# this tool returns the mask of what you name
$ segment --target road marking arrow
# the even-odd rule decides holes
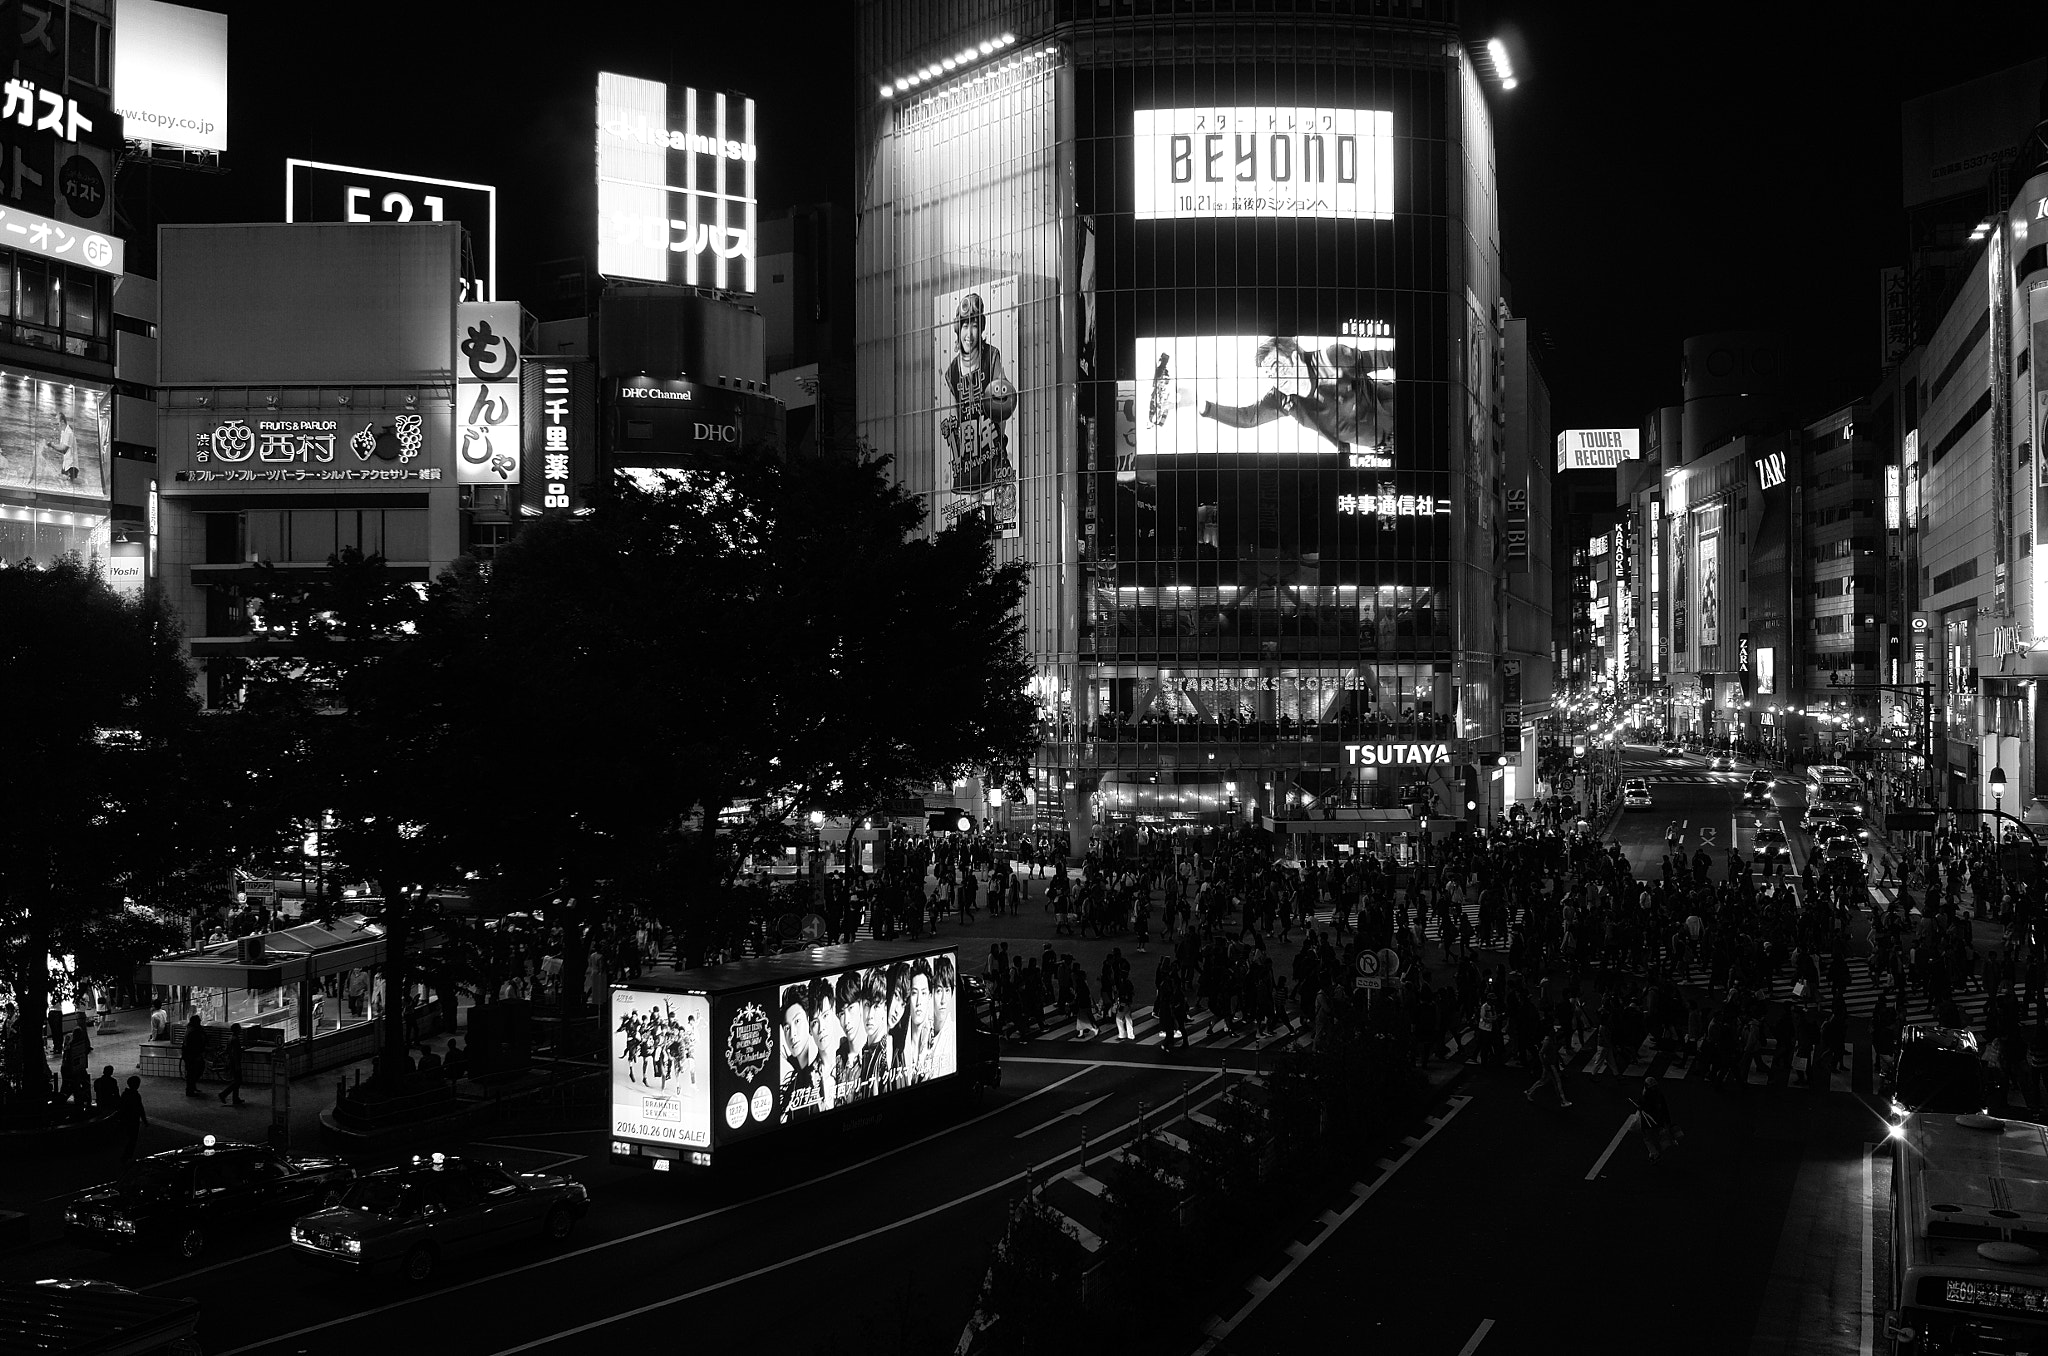
[[[1043,1122],[1017,1134],[1013,1138],[1022,1139],[1060,1122],[1086,1113],[1109,1099],[1110,1094],[1104,1094],[1068,1109]]]

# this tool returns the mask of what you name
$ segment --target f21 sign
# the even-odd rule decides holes
[[[285,216],[287,222],[364,222],[457,221],[470,237],[463,268],[461,301],[471,302],[497,299],[495,246],[496,188],[492,186],[287,158]]]

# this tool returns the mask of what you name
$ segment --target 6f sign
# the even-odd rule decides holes
[[[470,238],[463,265],[463,302],[495,300],[495,235],[496,191],[493,186],[293,159],[287,159],[286,222],[458,222]]]

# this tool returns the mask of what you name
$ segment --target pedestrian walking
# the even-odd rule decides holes
[[[1560,1107],[1568,1108],[1574,1105],[1565,1095],[1561,1077],[1561,1041],[1559,1032],[1554,1026],[1546,1034],[1538,1049],[1536,1057],[1539,1069],[1537,1080],[1524,1092],[1525,1098],[1533,1102],[1537,1091],[1547,1085],[1555,1090]]]
[[[240,1107],[246,1104],[240,1094],[243,1071],[242,1027],[237,1023],[230,1026],[223,1058],[227,1084],[218,1096],[221,1104],[227,1104],[232,1096],[233,1106]]]
[[[1119,1038],[1127,1043],[1136,1041],[1131,1005],[1132,989],[1128,980],[1122,980],[1117,993],[1114,1011]]]
[[[186,1093],[187,1097],[202,1095],[197,1083],[204,1070],[206,1049],[206,1031],[199,1014],[194,1013],[189,1016],[181,1047],[181,1060],[186,1080]]]
[[[1646,1076],[1640,1097],[1632,1102],[1636,1110],[1637,1126],[1645,1144],[1649,1162],[1657,1162],[1670,1147],[1683,1140],[1683,1131],[1677,1127],[1658,1079],[1654,1076]]]
[[[74,1107],[81,1116],[90,1115],[92,1099],[88,1062],[92,1048],[86,1032],[82,1027],[74,1027],[66,1039],[61,1058],[61,1078],[57,1101],[62,1108]]]
[[[117,1113],[117,1140],[122,1145],[121,1163],[125,1165],[137,1158],[142,1130],[148,1125],[148,1116],[139,1092],[141,1081],[139,1076],[131,1075],[126,1082],[126,1087],[120,1096]]]

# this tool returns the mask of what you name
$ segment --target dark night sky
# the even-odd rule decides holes
[[[1559,425],[1633,425],[1650,406],[1677,401],[1682,337],[1721,328],[1774,327],[1786,332],[1811,413],[1863,393],[1877,376],[1877,269],[1904,260],[1898,161],[1900,99],[2048,51],[2048,2],[1954,0],[1914,7],[1806,2],[1693,7],[1595,0],[1480,0],[1465,7],[1467,36],[1506,36],[1523,83],[1495,101],[1503,244],[1516,310],[1553,341],[1541,354]],[[872,99],[854,68],[853,0],[662,7],[595,0],[499,26],[466,5],[373,0],[314,9],[267,1],[210,5],[231,14],[229,175],[218,179],[156,171],[149,176],[166,220],[277,220],[282,211],[283,158],[289,155],[498,184],[504,291],[516,297],[537,261],[591,252],[594,73],[601,69],[749,93],[759,102],[763,205],[852,198],[854,113]]]

